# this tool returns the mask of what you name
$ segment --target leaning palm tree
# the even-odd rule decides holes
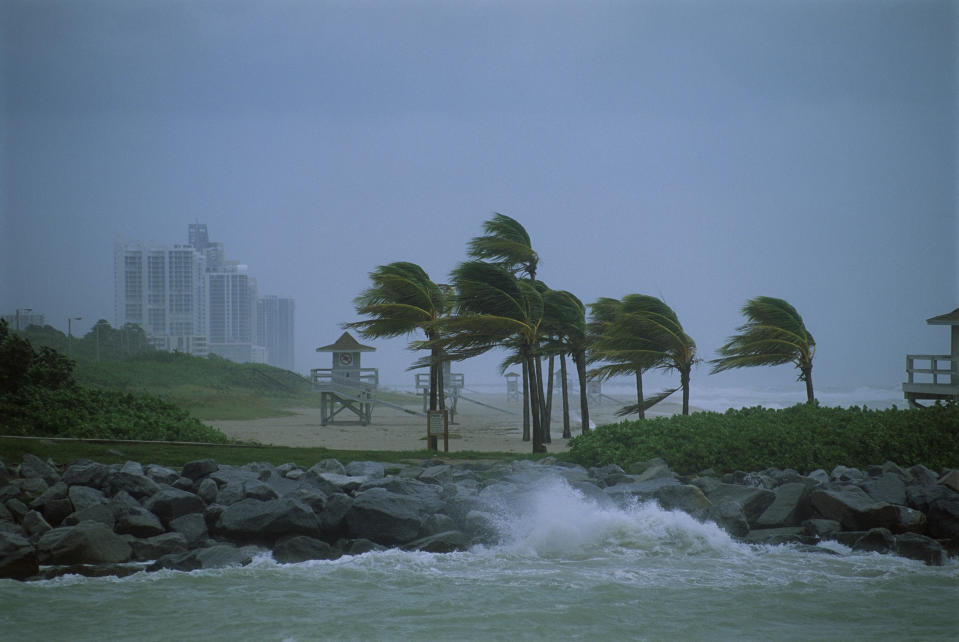
[[[428,343],[441,346],[450,360],[461,360],[482,354],[495,347],[515,347],[527,366],[529,381],[528,389],[532,414],[532,449],[533,453],[546,452],[540,419],[538,392],[540,388],[535,369],[536,343],[543,314],[543,297],[529,281],[517,279],[512,273],[500,266],[479,261],[469,261],[459,265],[452,273],[451,279],[455,292],[455,314],[438,320],[439,337]]]
[[[807,403],[815,404],[811,372],[816,343],[806,328],[801,317],[792,305],[782,299],[764,296],[759,296],[745,302],[741,312],[747,319],[747,323],[737,328],[738,334],[731,336],[719,350],[720,357],[711,361],[713,365],[712,373],[743,367],[792,363],[801,371],[798,379],[806,383]]]
[[[549,352],[559,355],[563,390],[564,424],[564,438],[570,437],[568,403],[566,384],[567,377],[565,356],[569,354],[573,359],[579,377],[582,430],[584,434],[589,431],[589,418],[586,373],[586,335],[585,306],[576,296],[567,291],[551,290],[544,294],[544,333],[550,335],[543,348]]]
[[[637,403],[620,409],[617,414],[624,415],[636,413],[640,419],[645,419],[645,411],[674,392],[675,388],[650,396],[644,395],[642,374],[647,370],[661,366],[661,354],[655,350],[650,337],[644,333],[623,329],[627,315],[642,312],[646,303],[644,295],[628,295],[621,300],[603,297],[590,305],[591,320],[588,326],[590,348],[589,353],[589,362],[602,364],[590,372],[590,377],[602,380],[615,376],[631,374],[635,376],[637,392]]]
[[[609,340],[611,345],[619,346],[619,350],[614,353],[617,358],[638,361],[653,362],[655,367],[668,371],[675,370],[679,372],[683,398],[682,411],[684,415],[689,415],[689,387],[691,370],[695,362],[696,345],[692,338],[684,331],[674,311],[662,300],[648,295],[635,294],[624,297],[622,313],[609,330]],[[676,390],[672,389],[660,398],[664,398]]]
[[[376,268],[369,276],[373,284],[353,301],[358,314],[370,317],[369,319],[343,324],[344,328],[357,329],[363,337],[380,338],[408,335],[418,330],[423,331],[428,342],[438,338],[436,323],[448,310],[448,294],[443,288],[432,281],[420,266],[409,262],[395,262]],[[442,355],[440,345],[431,345],[432,354],[430,361],[430,410],[436,410],[442,403],[443,388],[441,379]]]

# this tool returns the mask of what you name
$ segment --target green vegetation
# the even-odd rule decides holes
[[[225,443],[229,440],[222,433],[203,424],[178,407],[155,397],[139,396],[113,390],[97,390],[79,386],[73,376],[73,362],[49,347],[34,348],[30,341],[9,331],[6,323],[0,321],[0,431],[8,435],[185,441]]]
[[[921,409],[872,410],[861,408],[831,408],[803,404],[780,410],[748,408],[721,413],[707,412],[602,426],[569,442],[569,459],[586,466],[617,464],[622,466],[660,456],[674,469],[683,473],[691,473],[710,468],[720,471],[790,468],[805,472],[820,468],[829,470],[840,464],[860,468],[889,461],[904,465],[923,464],[935,470],[959,465],[959,405],[952,404]]]
[[[211,457],[220,464],[241,465],[252,462],[268,462],[274,465],[293,463],[302,467],[308,467],[324,459],[334,458],[345,464],[354,461],[373,461],[403,463],[419,463],[426,460],[437,462],[468,461],[508,461],[534,458],[527,454],[488,452],[474,452],[438,453],[428,450],[397,452],[375,451],[346,451],[321,448],[300,448],[241,444],[214,445],[210,444],[175,444],[155,442],[80,441],[73,440],[0,437],[0,458],[8,463],[18,463],[27,452],[46,460],[50,458],[61,464],[78,459],[88,459],[105,463],[120,463],[130,460],[146,463],[153,463],[178,468],[187,462]]]

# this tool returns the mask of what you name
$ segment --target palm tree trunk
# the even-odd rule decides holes
[[[584,434],[588,433],[590,429],[589,425],[588,392],[588,387],[586,375],[585,351],[578,351],[573,356],[577,371],[579,381],[580,393],[581,419],[581,433]]]
[[[439,348],[433,348],[431,352],[432,359],[429,370],[429,375],[430,379],[429,386],[429,410],[437,410],[437,376],[438,368],[437,359],[439,352]]]
[[[642,405],[644,398],[642,378],[642,369],[637,368],[635,375],[636,379],[637,397],[637,404],[639,404],[639,410],[638,414],[640,420],[645,419],[645,411]]]
[[[442,361],[437,367],[437,402],[439,410],[445,410],[446,406],[445,401],[445,389],[444,376],[443,372],[444,368]]]
[[[551,444],[551,429],[552,407],[554,384],[555,360],[555,354],[550,354],[549,359],[547,387],[547,398],[545,406],[545,411],[543,420],[544,430],[544,436],[546,444]]]
[[[546,413],[546,397],[544,387],[545,380],[543,375],[542,360],[538,355],[535,359],[535,366],[536,370],[535,375],[538,385],[539,405],[530,407],[538,408],[541,429],[545,429],[546,423],[545,417]]]
[[[690,371],[687,369],[680,371],[682,391],[683,391],[682,410],[682,415],[689,415],[689,395]]]
[[[802,369],[803,378],[806,384],[807,400],[807,404],[813,405],[815,402],[812,379],[811,375],[812,365]]]
[[[546,447],[543,441],[542,427],[538,410],[540,404],[539,393],[539,388],[540,384],[537,379],[535,366],[534,362],[537,358],[530,354],[526,358],[529,368],[529,381],[530,407],[534,410],[531,415],[532,419],[532,453],[546,453]]]
[[[522,368],[523,402],[523,432],[522,441],[530,441],[530,408],[529,385],[529,373],[527,360],[523,358]]]
[[[571,438],[568,391],[567,368],[565,358],[565,353],[560,353],[560,370],[562,385],[561,384],[563,413],[563,432],[562,436],[565,440]]]

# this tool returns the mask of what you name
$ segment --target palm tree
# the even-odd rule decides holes
[[[589,373],[592,378],[607,379],[613,376],[632,374],[636,377],[637,403],[623,408],[617,413],[621,415],[636,413],[640,419],[644,419],[646,410],[674,392],[676,388],[648,397],[644,396],[642,376],[646,370],[660,366],[661,355],[645,334],[624,328],[627,321],[626,315],[643,313],[647,304],[645,295],[628,295],[621,300],[603,297],[590,306],[591,320],[588,326],[590,349],[589,362],[603,364]]]
[[[792,305],[782,299],[764,296],[758,296],[746,302],[740,312],[747,318],[747,323],[737,328],[738,334],[731,336],[719,350],[720,357],[711,361],[713,365],[712,373],[743,367],[792,363],[800,370],[799,380],[806,383],[807,403],[815,404],[811,372],[816,343],[806,328],[801,317]]]
[[[663,300],[647,295],[633,294],[624,297],[621,313],[609,329],[608,337],[610,345],[620,346],[614,355],[618,358],[653,363],[656,368],[679,371],[683,393],[683,415],[689,415],[689,386],[691,369],[695,362],[696,346],[694,341],[683,329],[674,311]]]
[[[580,400],[582,424],[582,431],[584,435],[589,429],[589,418],[586,373],[586,335],[585,306],[577,297],[568,291],[551,290],[544,294],[544,333],[550,335],[544,346],[548,353],[559,355],[563,390],[564,422],[564,438],[570,437],[569,425],[568,402],[566,386],[566,369],[565,354],[571,355],[577,368],[580,386]]]
[[[380,338],[408,335],[422,329],[429,343],[438,337],[436,323],[447,311],[448,295],[441,286],[434,283],[420,266],[409,262],[396,262],[377,267],[369,276],[373,284],[353,301],[357,314],[369,316],[369,319],[343,324],[345,328],[357,329],[363,337]],[[430,372],[430,409],[435,411],[442,400],[443,393],[441,380],[442,356],[440,345],[431,345]]]
[[[536,356],[536,343],[543,315],[543,297],[530,282],[518,279],[502,266],[478,261],[469,261],[461,264],[452,272],[451,279],[455,292],[455,314],[441,319],[438,325],[440,329],[439,337],[431,343],[442,345],[450,360],[461,360],[484,353],[495,347],[514,347],[527,366],[529,381],[528,390],[532,414],[532,449],[533,453],[546,452],[540,419],[539,385],[534,364]]]

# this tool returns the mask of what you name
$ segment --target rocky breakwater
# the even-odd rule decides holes
[[[248,564],[257,553],[268,551],[280,563],[333,558],[391,547],[444,553],[499,541],[503,510],[544,477],[562,481],[600,505],[621,506],[655,500],[665,509],[686,511],[703,521],[714,521],[739,540],[754,543],[791,543],[811,551],[834,552],[816,545],[826,539],[835,539],[853,548],[901,555],[940,565],[959,544],[959,470],[935,472],[919,465],[905,470],[890,463],[863,471],[841,467],[802,475],[790,470],[679,476],[661,460],[589,469],[553,460],[448,465],[431,459],[418,465],[326,460],[305,469],[292,464],[253,463],[237,467],[206,460],[188,462],[181,470],[130,461],[118,466],[83,460],[61,465],[26,454],[20,464],[0,463],[0,578],[43,579],[66,573],[121,575],[143,570],[189,570]]]

